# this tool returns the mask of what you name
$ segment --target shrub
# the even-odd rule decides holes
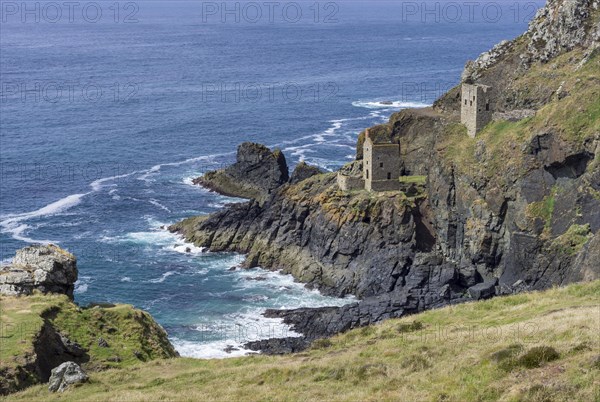
[[[385,377],[387,376],[387,366],[383,364],[366,364],[360,366],[353,371],[357,379],[360,381],[366,380],[370,377],[380,376]]]
[[[523,355],[517,361],[518,365],[527,368],[534,368],[541,367],[545,363],[559,359],[560,355],[554,348],[546,346],[538,346],[530,349]]]
[[[571,352],[576,353],[580,352],[585,351],[591,350],[591,348],[587,342],[582,342],[578,344],[571,348]]]
[[[491,359],[496,362],[500,363],[507,360],[512,358],[516,355],[522,351],[523,347],[519,344],[512,344],[507,347],[496,352],[491,355]]]
[[[517,356],[522,350],[522,345],[515,344],[491,354],[491,359],[498,363],[500,368],[506,371],[510,371],[517,367],[522,367],[530,369],[540,367],[545,363],[558,359],[560,356],[558,352],[552,347],[544,346],[533,347],[523,354],[519,356]]]
[[[423,356],[414,354],[404,359],[401,364],[401,368],[408,368],[412,371],[420,371],[431,367],[431,365],[427,359]]]
[[[407,333],[417,331],[423,329],[423,324],[418,321],[414,321],[410,323],[403,323],[398,325],[396,330],[400,333]]]
[[[323,349],[328,348],[332,346],[332,343],[330,339],[326,338],[321,338],[323,339],[318,339],[312,342],[311,347],[314,349]]]

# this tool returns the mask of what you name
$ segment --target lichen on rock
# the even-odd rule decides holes
[[[0,267],[0,294],[9,295],[29,295],[35,290],[45,293],[54,293],[65,294],[72,298],[73,296],[74,284],[77,280],[78,274],[75,256],[55,245],[34,245],[26,247],[17,251],[15,256],[10,264]]]

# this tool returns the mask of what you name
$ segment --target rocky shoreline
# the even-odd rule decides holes
[[[597,2],[574,2],[567,7],[557,0],[548,2],[521,37],[499,45],[466,66],[462,80],[504,89],[495,98],[496,119],[484,133],[471,140],[460,122],[460,85],[441,97],[432,108],[403,110],[391,116],[388,123],[368,129],[371,136],[400,144],[402,173],[428,177],[422,191],[373,193],[365,191],[343,191],[337,186],[335,173],[320,173],[303,165],[300,169],[311,173],[287,180],[287,164],[281,151],[269,151],[259,144],[243,144],[238,151],[238,161],[230,168],[206,175],[195,182],[210,188],[251,199],[207,216],[190,218],[169,227],[190,242],[213,251],[235,251],[246,255],[244,266],[280,270],[326,294],[336,296],[355,295],[359,302],[340,307],[265,312],[268,317],[279,317],[305,337],[300,339],[280,339],[252,342],[246,347],[268,353],[282,353],[301,350],[314,340],[368,324],[445,305],[599,278],[600,250],[600,127],[573,126],[561,110],[592,103],[598,99],[597,87],[598,51],[600,27],[594,21],[600,11]],[[361,163],[364,132],[358,136],[356,163]],[[557,15],[558,27],[549,22],[548,14]],[[244,188],[260,188],[259,195],[251,195]],[[530,85],[544,76],[544,86]],[[583,28],[573,32],[566,28],[576,25]],[[504,129],[503,142],[495,140]],[[242,190],[230,190],[233,183]],[[553,74],[546,73],[551,62]]]
[[[483,205],[479,194],[465,186],[461,197],[457,193],[457,187],[464,186],[464,178],[438,160],[429,173],[426,193],[410,197],[401,192],[367,193],[363,191],[340,192],[333,173],[316,174],[292,184],[285,183],[261,202],[254,200],[232,205],[209,216],[193,217],[171,226],[169,230],[182,234],[186,240],[212,251],[235,251],[247,255],[243,267],[261,267],[291,274],[298,280],[329,295],[340,297],[351,294],[359,298],[359,302],[340,307],[268,310],[264,316],[281,319],[304,337],[266,340],[247,343],[246,348],[272,354],[295,352],[308,347],[312,341],[351,329],[445,305],[481,299],[585,279],[586,275],[594,277],[594,262],[599,254],[600,244],[598,236],[591,236],[578,253],[569,255],[543,248],[544,240],[531,234],[526,237],[540,242],[539,255],[534,255],[505,243],[508,209],[506,202],[498,203],[496,212],[483,210],[494,205],[489,193]],[[592,234],[600,228],[595,199],[584,197],[579,218],[589,223]],[[584,158],[575,158],[584,166],[579,179],[569,184],[584,186],[599,173],[597,169],[588,170]],[[521,192],[541,191],[538,198],[546,196],[529,176],[543,174],[538,170],[534,170],[519,183]],[[476,214],[490,214],[480,232],[468,233],[468,218]],[[566,208],[573,198],[558,200],[556,208]],[[461,232],[452,232],[447,231],[459,223]],[[540,230],[532,219],[530,231]],[[523,243],[522,231],[513,237]],[[521,264],[519,271],[515,273],[515,263]],[[460,240],[457,247],[451,243]]]

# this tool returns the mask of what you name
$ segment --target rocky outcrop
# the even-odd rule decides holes
[[[72,301],[73,283],[77,278],[76,258],[54,245],[35,245],[18,250],[11,264],[0,271],[0,278],[3,292],[0,296],[2,335],[2,358],[0,362],[0,396],[12,393],[31,385],[48,381],[54,369],[66,362],[76,363],[89,372],[160,358],[168,358],[178,356],[165,331],[148,313],[135,309],[131,306],[104,303],[82,308]],[[61,379],[57,384],[62,389],[69,382],[63,383]],[[62,368],[59,374],[64,374]]]
[[[461,76],[461,80],[464,82],[476,82],[480,77],[480,72],[495,64],[505,56],[513,47],[513,43],[505,40],[494,46],[490,51],[482,53],[475,61],[468,61]]]
[[[599,56],[593,52],[594,40],[581,39],[576,32],[569,39],[558,39],[529,63],[522,57],[534,35],[562,35],[563,29],[534,21],[528,33],[515,41],[502,43],[472,65],[464,78],[498,88],[497,115],[506,120],[472,139],[468,137],[459,119],[460,93],[455,87],[429,108],[403,111],[391,116],[389,123],[370,128],[371,135],[400,142],[404,174],[427,176],[424,194],[339,192],[334,174],[317,175],[293,185],[283,185],[262,203],[253,202],[235,205],[210,216],[192,218],[170,227],[195,243],[215,251],[235,251],[247,254],[245,265],[279,269],[328,294],[339,296],[354,294],[360,301],[341,307],[266,312],[269,316],[282,318],[305,337],[301,339],[278,339],[249,343],[247,347],[274,353],[298,350],[318,338],[386,319],[449,304],[598,278],[600,255],[600,133],[597,118]],[[562,1],[550,1],[545,12],[566,20],[568,15],[577,15],[588,34],[599,21],[600,11],[591,2],[577,1],[578,6],[590,8],[589,14],[574,12]],[[572,48],[572,53],[554,63],[550,73],[542,54],[559,55]],[[360,164],[363,132],[357,143],[357,161],[343,169],[350,172]]]
[[[474,61],[468,61],[462,75],[462,82],[474,82],[502,89],[494,101],[495,110],[502,113],[517,110],[537,110],[548,102],[555,96],[566,96],[566,92],[560,82],[552,82],[556,71],[543,73],[542,77],[527,77],[525,73],[538,65],[551,65],[555,71],[560,63],[570,64],[574,71],[578,70],[596,54],[600,45],[600,3],[596,0],[547,0],[545,7],[541,8],[531,22],[528,31],[514,40],[502,42],[489,51],[482,54]],[[460,86],[454,88],[435,102],[434,107],[447,113],[455,113],[459,111]],[[558,61],[560,56],[571,51],[569,59]]]
[[[289,182],[292,184],[296,184],[313,176],[323,173],[319,168],[307,164],[302,160],[295,168],[290,178]]]
[[[596,48],[600,42],[600,23],[589,18],[600,11],[600,3],[596,0],[548,0],[546,6],[540,9],[530,24],[529,29],[525,35],[527,42],[527,51],[522,58],[524,63],[540,62],[545,63],[561,53],[572,50],[577,47]]]
[[[359,297],[367,297],[391,291],[403,282],[419,251],[429,251],[434,240],[428,231],[419,207],[422,200],[409,198],[401,192],[375,195],[364,192],[350,193],[339,191],[334,172],[311,177],[297,184],[283,187],[263,205],[256,202],[237,204],[204,219],[193,218],[172,226],[170,230],[180,232],[190,241],[214,251],[235,251],[247,254],[245,266],[279,269],[328,294],[339,296],[353,294]],[[417,244],[417,238],[431,238],[430,243],[424,242]]]
[[[600,23],[597,17],[600,7],[600,3],[596,0],[548,0],[545,6],[541,8],[530,23],[528,31],[515,41],[503,41],[487,52],[482,53],[476,60],[467,62],[465,69],[462,75],[462,81],[477,81],[485,76],[485,71],[498,63],[505,62],[512,53],[518,53],[519,67],[526,68],[535,63],[544,63],[565,52],[578,48],[584,48],[591,51],[600,45]]]
[[[80,366],[73,362],[66,362],[52,370],[48,387],[49,391],[54,392],[63,392],[72,385],[87,382],[89,378],[86,373],[82,370]]]
[[[289,172],[285,157],[279,150],[272,151],[263,145],[247,142],[238,147],[236,160],[234,164],[224,169],[208,172],[203,176],[193,180],[194,184],[200,185],[224,195],[257,200],[262,202],[276,189],[289,180]]]
[[[16,365],[12,365],[8,362],[0,362],[0,372],[1,376],[0,383],[0,395],[8,394],[40,382],[46,382],[50,379],[53,369],[62,364],[70,361],[82,364],[90,361],[89,351],[63,334],[57,331],[51,322],[51,318],[56,312],[51,310],[42,314],[43,323],[39,331],[32,340],[32,352],[23,355],[14,357]],[[21,340],[26,343],[26,338]]]
[[[0,267],[0,294],[7,295],[29,295],[35,290],[45,293],[54,293],[65,294],[72,298],[73,296],[74,284],[77,280],[78,273],[76,265],[76,258],[71,254],[55,245],[34,245],[18,250],[11,264]]]

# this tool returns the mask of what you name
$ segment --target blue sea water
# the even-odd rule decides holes
[[[200,357],[226,357],[225,347],[249,340],[290,334],[288,327],[260,315],[264,309],[345,304],[349,301],[330,298],[304,288],[290,277],[262,270],[228,270],[242,261],[243,256],[227,253],[209,253],[189,245],[162,228],[188,216],[213,212],[236,200],[209,192],[190,183],[192,178],[233,161],[237,144],[250,140],[283,149],[291,167],[302,160],[330,171],[353,159],[356,135],[366,127],[386,121],[390,114],[403,108],[425,106],[458,82],[464,64],[503,39],[510,39],[522,33],[540,2],[414,2],[392,1],[281,2],[271,15],[265,3],[227,2],[224,14],[222,2],[178,1],[98,2],[83,2],[71,13],[43,2],[3,2],[0,29],[0,243],[0,258],[7,262],[15,250],[33,242],[54,242],[77,255],[80,277],[76,287],[76,301],[84,305],[93,301],[127,302],[150,312],[164,327],[182,355]]]

